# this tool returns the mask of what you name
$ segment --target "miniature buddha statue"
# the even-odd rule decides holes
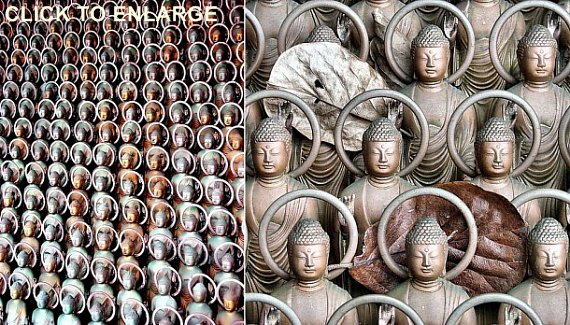
[[[241,312],[238,311],[238,306],[243,290],[239,282],[230,282],[223,287],[223,290],[217,289],[220,291],[219,296],[219,300],[222,308],[220,308],[218,312],[215,320],[215,324],[224,325],[230,325],[243,322],[244,318]],[[222,287],[222,284],[219,286]]]
[[[470,181],[472,183],[488,191],[502,195],[510,201],[515,197],[533,188],[527,185],[517,179],[510,176],[511,169],[513,164],[513,153],[515,142],[515,137],[514,133],[503,118],[493,117],[487,121],[484,128],[480,129],[477,134],[475,143],[476,165],[481,174]],[[537,200],[532,200],[520,207],[519,212],[531,230],[541,217],[541,212]]]
[[[511,290],[508,294],[522,300],[535,310],[544,324],[554,324],[559,325],[570,324],[570,289],[568,283],[565,279],[567,254],[569,242],[568,235],[559,222],[552,218],[547,217],[541,219],[531,231],[528,238],[529,268],[532,276]],[[518,318],[520,322],[515,324],[528,325],[532,324],[527,316],[507,305],[502,304],[499,310],[499,325],[513,324],[514,318]]]
[[[476,43],[474,57],[468,69],[459,84],[460,88],[469,95],[488,89],[505,89],[507,84],[496,71],[491,62],[489,46],[489,40],[492,27],[502,13],[512,6],[511,2],[506,0],[466,0],[457,4],[458,8],[467,16],[474,30]],[[516,43],[525,33],[525,22],[522,13],[517,13],[509,18],[499,34],[497,46],[500,60],[503,66],[514,75],[518,75],[518,68],[516,60]],[[467,54],[468,40],[465,28],[460,23],[457,27],[457,52],[454,57],[453,66],[459,66]],[[490,112],[489,108],[492,104],[492,100],[488,99],[479,102],[474,105],[477,116],[477,125],[482,126]]]
[[[32,290],[28,286],[29,284],[22,281],[15,281],[10,287],[10,294],[11,300],[9,300],[5,307],[6,315],[4,321],[5,324],[18,325],[28,325],[28,317],[26,304],[24,300],[24,290]]]
[[[558,141],[559,124],[562,116],[570,105],[570,93],[552,82],[557,53],[557,42],[552,36],[547,28],[541,25],[535,25],[530,28],[518,44],[517,56],[524,81],[507,90],[524,99],[533,107],[539,119],[542,134],[541,143],[538,154],[532,165],[520,176],[525,184],[532,185],[538,188],[549,188],[567,190],[569,173],[561,156]],[[529,153],[532,141],[532,127],[528,118],[519,108],[514,123],[514,129],[517,141],[515,160],[520,160]],[[554,199],[539,199],[542,217],[558,217],[561,204]],[[495,107],[495,114],[499,116],[507,116],[511,113],[500,104]]]
[[[449,316],[460,304],[469,299],[468,294],[460,287],[443,278],[445,274],[448,250],[447,236],[433,217],[426,217],[418,220],[406,236],[405,244],[406,258],[410,279],[400,284],[387,294],[405,303],[414,309],[426,324],[445,324]],[[467,325],[473,325],[477,324],[475,312],[472,308],[462,316],[460,324]],[[411,324],[408,318],[401,311],[395,310],[395,325]]]
[[[271,295],[287,304],[297,315],[303,324],[325,324],[336,309],[351,299],[350,294],[327,279],[325,277],[327,270],[330,242],[329,236],[323,229],[318,221],[311,219],[302,219],[297,222],[289,236],[287,246],[288,258],[294,278],[276,289]],[[357,312],[353,309],[345,315],[339,324],[358,324]],[[265,305],[259,318],[264,320],[271,307]],[[289,324],[287,317],[281,317],[282,324]]]
[[[209,318],[213,318],[213,312],[207,302],[208,296],[208,290],[203,282],[198,282],[192,286],[191,289],[193,301],[186,307],[186,315],[197,314],[201,314],[206,316]]]
[[[35,299],[37,307],[33,312],[31,318],[31,323],[34,325],[55,325],[55,317],[51,307],[49,303],[51,298],[49,294],[51,292],[44,290],[40,290]]]
[[[415,74],[417,81],[403,88],[401,92],[409,97],[419,105],[428,122],[430,136],[428,150],[420,165],[406,178],[412,183],[419,186],[430,186],[435,184],[458,180],[457,169],[448,152],[446,137],[448,124],[452,114],[457,106],[468,96],[445,81],[450,55],[450,43],[439,27],[432,25],[426,25],[412,41],[411,52]],[[474,109],[470,108],[463,114],[458,126],[456,134],[456,141],[459,154],[463,157],[467,164],[473,166],[474,161],[472,144],[474,140],[476,129],[476,118]],[[416,156],[420,146],[420,137],[421,131],[418,122],[411,110],[404,108],[402,130],[411,135],[411,139],[404,150],[404,161],[410,161]]]
[[[358,227],[359,237],[359,248],[361,248],[366,230],[373,224],[377,222],[385,207],[396,197],[404,192],[414,188],[412,184],[397,175],[400,165],[402,137],[393,122],[387,118],[381,117],[371,123],[363,134],[363,158],[365,167],[368,173],[343,190],[340,196],[353,212]]]
[[[247,198],[249,202],[246,206],[246,220],[249,232],[248,271],[246,278],[248,292],[257,292],[269,294],[277,286],[284,282],[267,267],[261,255],[258,242],[258,230],[263,214],[275,199],[291,191],[308,188],[287,174],[287,168],[292,147],[292,137],[282,118],[274,117],[262,120],[257,129],[252,133],[251,144],[253,161],[256,172],[254,179],[246,184]],[[273,218],[269,227],[268,238],[269,251],[283,270],[289,271],[289,267],[286,252],[287,235],[299,219],[305,216],[315,218],[318,214],[316,200],[303,198],[286,204]]]

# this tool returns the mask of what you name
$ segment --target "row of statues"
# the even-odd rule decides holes
[[[80,10],[68,1],[59,1],[58,5],[70,5],[70,20],[0,22],[0,80],[3,88],[0,107],[0,324],[238,324],[243,323],[243,303],[244,235],[241,226],[244,205],[245,175],[243,93],[244,29],[243,6],[234,1],[147,1],[139,3],[128,1],[97,1],[106,10],[113,11],[115,5],[147,7],[155,16],[162,7],[172,10],[177,5],[216,6],[216,22],[115,20],[112,16],[100,22],[79,19]],[[43,1],[22,1],[19,10],[32,12],[47,3]]]
[[[568,252],[567,217],[569,164],[568,146],[570,94],[567,90],[566,33],[570,18],[565,6],[546,1],[519,2],[471,0],[452,4],[446,1],[360,1],[356,2],[312,1],[304,3],[259,0],[246,3],[247,56],[251,63],[245,112],[250,146],[246,151],[251,179],[246,184],[247,263],[246,292],[270,295],[289,306],[303,324],[325,324],[331,319],[348,324],[407,324],[417,315],[425,324],[446,324],[449,318],[467,324],[529,324],[537,314],[545,324],[565,324],[568,312],[560,312],[565,300],[565,277]],[[247,322],[264,324],[289,322],[271,304],[247,303]],[[517,306],[498,296],[499,305],[463,309],[458,307],[470,297],[499,292],[511,294]],[[357,302],[367,300],[370,293],[385,294],[413,308],[414,316],[407,310],[363,304],[352,310]],[[323,202],[314,194],[288,194],[318,190],[339,199],[355,220],[338,213],[338,203]],[[453,193],[465,207],[424,197],[443,190]],[[305,248],[307,242],[325,242],[323,233],[328,235],[323,248]],[[328,258],[318,266],[307,250]],[[349,276],[337,278],[339,269],[348,269]],[[312,239],[298,240],[310,228]],[[350,312],[342,317],[332,317],[336,310]],[[451,317],[456,310],[465,314]]]

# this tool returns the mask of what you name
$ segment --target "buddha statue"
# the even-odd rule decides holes
[[[522,300],[535,310],[544,324],[555,324],[559,325],[570,324],[570,291],[568,281],[565,280],[567,254],[569,242],[568,235],[559,222],[552,218],[546,217],[540,220],[530,232],[528,239],[529,269],[531,273],[531,277],[508,292],[508,294]],[[515,319],[520,320],[516,324],[527,325],[533,324],[526,315],[508,305],[502,304],[499,310],[499,325],[512,324]]]
[[[448,153],[446,137],[448,123],[455,109],[468,96],[444,80],[450,58],[450,42],[439,27],[432,25],[426,25],[412,41],[411,50],[411,56],[417,81],[403,88],[401,92],[409,97],[419,105],[428,122],[430,138],[427,152],[419,166],[412,173],[407,176],[408,181],[419,186],[429,186],[459,179],[457,170]],[[463,114],[458,126],[456,134],[456,142],[459,153],[464,159],[468,165],[474,166],[472,144],[474,140],[476,129],[476,117],[474,109],[470,108]],[[403,162],[410,161],[416,156],[420,146],[420,138],[421,130],[413,112],[406,108],[404,108],[401,131],[411,135],[411,139],[406,143]]]
[[[466,0],[457,4],[458,8],[467,16],[474,30],[476,40],[474,57],[468,69],[458,84],[463,91],[469,95],[488,89],[506,89],[507,83],[496,71],[491,62],[489,40],[492,27],[502,13],[512,6],[511,2],[506,0]],[[514,75],[518,74],[518,68],[516,58],[516,43],[524,34],[526,28],[524,18],[521,13],[517,13],[508,19],[499,36],[498,42],[499,56],[503,66]],[[460,23],[457,27],[457,50],[453,62],[453,66],[459,66],[466,56],[468,47],[468,40],[465,28]],[[477,125],[482,126],[490,112],[488,108],[492,106],[492,100],[485,100],[474,104],[477,116]]]
[[[341,198],[353,213],[358,227],[359,239],[359,252],[362,246],[365,232],[370,226],[377,222],[384,209],[392,200],[403,192],[415,188],[412,184],[397,175],[400,165],[402,138],[400,133],[393,122],[387,118],[381,117],[371,123],[362,136],[363,146],[363,159],[367,175],[357,180],[341,192]]]
[[[539,151],[533,163],[521,176],[523,182],[528,185],[532,185],[538,188],[549,188],[567,190],[569,173],[561,156],[558,141],[558,135],[560,119],[570,105],[570,93],[552,82],[557,53],[557,42],[552,36],[547,28],[541,25],[535,25],[530,28],[518,44],[517,55],[519,60],[519,64],[524,81],[507,90],[525,99],[534,109],[540,122],[542,136]],[[514,130],[518,144],[515,149],[515,157],[517,161],[528,155],[532,141],[532,129],[530,121],[526,115],[521,113],[514,118]],[[542,217],[558,217],[562,204],[553,199],[549,198],[539,200]],[[511,114],[509,106],[498,103],[495,109],[495,115],[506,117]],[[520,112],[518,106],[516,111]]]
[[[405,241],[406,261],[411,279],[399,284],[387,294],[407,304],[417,312],[425,324],[445,324],[448,317],[460,304],[469,299],[465,290],[444,278],[446,267],[448,249],[447,236],[433,217],[425,217],[417,221],[407,235]],[[477,321],[475,312],[472,308],[462,316],[460,324],[466,325],[470,324],[475,325]],[[394,325],[411,324],[406,315],[400,311],[396,309]]]
[[[246,277],[246,287],[248,292],[256,292],[270,294],[275,287],[283,283],[281,279],[269,269],[264,261],[259,248],[259,224],[264,213],[275,199],[289,192],[307,187],[287,174],[287,168],[292,147],[292,137],[283,119],[279,117],[263,119],[257,128],[252,134],[251,143],[253,163],[256,171],[254,179],[246,184],[246,198],[250,201],[246,205],[246,221],[249,232],[248,261],[248,271]],[[319,216],[315,199],[302,198],[289,203],[275,215],[269,229],[268,238],[268,244],[272,255],[281,267],[288,272],[289,268],[286,252],[287,235],[299,219],[305,216],[313,218]],[[248,319],[255,321],[257,316],[248,312]]]
[[[30,286],[30,282],[24,281],[25,277],[21,277],[23,278],[15,281],[10,285],[10,294],[11,300],[9,300],[5,307],[6,313],[4,320],[4,324],[22,325],[26,325],[29,323],[26,304],[25,301],[26,296],[29,296],[29,291],[33,289]]]
[[[477,134],[475,142],[476,165],[480,175],[473,178],[470,182],[488,191],[502,195],[510,201],[515,197],[533,188],[528,185],[510,175],[513,163],[513,159],[515,140],[515,135],[504,119],[493,116]],[[531,229],[541,219],[541,213],[538,201],[533,200],[518,208],[520,214]]]
[[[330,239],[318,221],[311,219],[301,219],[296,224],[289,235],[287,246],[288,258],[294,278],[276,289],[271,295],[287,304],[298,316],[302,324],[325,324],[336,309],[351,299],[350,294],[325,278],[327,271],[328,259],[330,247]],[[358,318],[356,310],[352,310],[345,315],[339,324],[358,324]],[[259,318],[265,319],[270,310],[269,306],[265,305]],[[281,325],[289,324],[289,320],[285,317],[281,317]]]

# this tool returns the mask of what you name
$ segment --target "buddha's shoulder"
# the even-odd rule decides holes
[[[533,283],[532,279],[527,279],[509,291],[508,294],[517,298],[522,299],[526,298],[528,296],[530,288],[532,287],[532,283]]]
[[[341,302],[350,300],[353,297],[346,290],[342,288],[330,281],[326,279],[324,280],[326,283],[327,292],[331,292],[336,295],[337,299]]]
[[[451,290],[458,296],[465,300],[469,299],[469,295],[467,293],[464,288],[451,282],[452,281],[444,280],[445,285],[447,290]]]
[[[362,192],[366,181],[366,177],[363,177],[355,181],[348,186],[341,192],[340,197],[347,196],[354,194],[358,197]]]

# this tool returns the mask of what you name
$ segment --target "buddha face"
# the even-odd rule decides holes
[[[417,78],[422,82],[434,82],[443,80],[447,71],[447,68],[449,60],[449,52],[445,47],[433,48],[424,48],[420,47],[415,50],[414,68]]]
[[[317,245],[291,245],[289,253],[289,261],[292,269],[297,279],[301,281],[313,281],[318,280],[324,276],[327,268],[328,256],[328,251],[326,245],[322,244]]]
[[[258,142],[253,144],[253,162],[256,171],[260,177],[268,177],[277,176],[285,172],[289,159],[289,154],[287,146],[284,142]]]
[[[365,141],[363,145],[363,154],[365,167],[371,176],[378,176],[378,177],[394,175],[398,170],[401,154],[400,143],[396,141],[382,142]]]
[[[528,81],[542,82],[551,80],[552,79],[556,61],[556,49],[552,47],[529,47],[524,50],[522,58],[519,65],[524,78]]]
[[[419,281],[433,281],[444,275],[447,257],[447,248],[443,245],[412,245],[412,247],[406,249],[407,258],[407,262],[411,277]]]
[[[504,177],[509,174],[512,166],[513,158],[513,144],[509,142],[482,142],[478,148],[477,159],[478,166],[484,176],[489,177]]]
[[[567,251],[568,247],[564,244],[533,244],[530,257],[530,266],[534,277],[541,280],[555,280],[565,276],[566,269]]]

